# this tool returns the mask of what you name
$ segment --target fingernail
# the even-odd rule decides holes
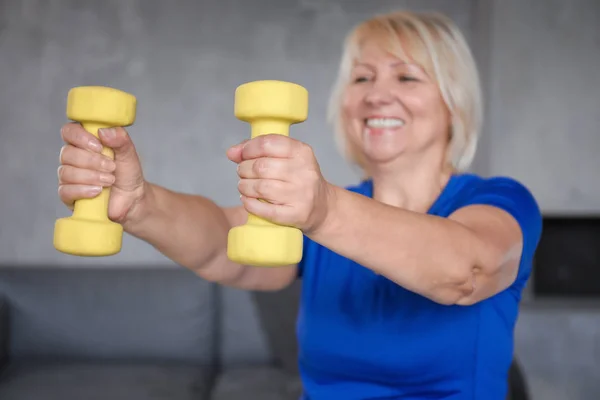
[[[116,169],[116,165],[114,161],[109,159],[103,159],[101,162],[101,168],[106,171],[111,172],[115,170]]]
[[[97,140],[93,140],[93,139],[89,141],[88,144],[91,150],[98,152],[101,152],[103,147]]]
[[[113,183],[115,178],[114,175],[110,174],[100,174],[100,181],[104,183],[112,184]]]
[[[92,195],[96,195],[100,193],[102,189],[102,187],[100,186],[93,186],[88,189],[89,194]]]
[[[99,129],[99,134],[100,134],[104,137],[110,139],[110,138],[114,138],[116,136],[116,132],[114,128],[101,128],[103,129]]]

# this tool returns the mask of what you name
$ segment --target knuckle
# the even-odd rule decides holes
[[[261,180],[258,180],[255,185],[255,190],[258,196],[264,196],[266,184],[265,181]]]
[[[310,145],[305,143],[301,143],[300,150],[301,154],[306,157],[309,156],[311,156],[313,154],[313,150],[311,146]]]
[[[257,193],[262,196],[266,196],[270,192],[272,185],[271,186],[271,181],[265,180],[260,180],[257,182],[256,189]]]
[[[83,129],[77,129],[75,136],[74,141],[77,145],[77,146],[84,147],[85,144],[88,140],[88,133]]]
[[[253,171],[256,175],[261,176],[262,176],[267,172],[269,168],[268,164],[268,160],[264,159],[259,159],[254,162],[253,167]]]
[[[283,154],[287,156],[288,155],[292,152],[295,145],[295,141],[288,136],[280,135],[275,135],[277,136],[276,140],[277,140]]]
[[[310,174],[308,174],[308,182],[313,186],[318,183],[320,182],[320,178],[318,174],[313,171],[312,170]]]
[[[261,150],[267,149],[271,146],[272,142],[272,136],[270,135],[262,135],[264,136],[260,136],[258,143],[259,146]]]
[[[300,148],[300,149],[304,147],[306,145],[305,142],[302,141],[291,137],[288,137],[290,146],[296,149]]]
[[[262,136],[264,145],[271,148],[278,147],[279,147],[285,144],[285,139],[284,135],[271,133],[273,134],[269,134]]]
[[[130,140],[127,129],[126,129],[123,127],[119,126],[114,128],[117,135],[117,136],[125,138],[126,140]]]

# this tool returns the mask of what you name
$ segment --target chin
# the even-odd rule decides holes
[[[374,164],[387,164],[402,157],[403,152],[382,151],[376,151],[370,150],[372,151],[365,151],[363,152],[365,159],[369,161],[369,163]]]
[[[396,158],[403,156],[406,152],[407,148],[407,142],[397,135],[387,137],[385,136],[372,136],[362,136],[361,149],[365,156],[369,159],[380,162],[390,161]]]

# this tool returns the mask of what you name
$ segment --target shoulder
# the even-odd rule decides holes
[[[503,208],[512,213],[524,214],[537,220],[541,220],[541,212],[537,201],[531,191],[527,186],[517,179],[505,176],[493,176],[487,178],[472,174],[464,174],[456,176],[456,188],[455,199],[457,203],[456,206],[461,207],[474,204],[482,204],[496,206]]]
[[[487,205],[500,208],[512,216],[519,225],[523,239],[523,262],[531,262],[542,233],[543,216],[538,203],[531,191],[527,186],[517,179],[505,176],[482,177],[468,174],[457,176],[454,210],[471,205]]]

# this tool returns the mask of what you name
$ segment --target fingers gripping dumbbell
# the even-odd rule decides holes
[[[305,121],[308,113],[308,93],[306,89],[296,84],[287,82],[270,80],[246,83],[236,88],[234,112],[237,118],[251,124],[251,138],[266,134],[274,134],[289,135],[290,125]],[[228,258],[241,264],[268,267],[284,266],[298,263],[302,257],[303,235],[301,231],[293,227],[281,226],[251,214],[246,224],[230,229],[228,237]]]
[[[118,253],[121,249],[122,243],[123,229],[121,225],[108,219],[108,204],[110,193],[110,188],[103,188],[99,195],[90,199],[80,199],[75,202],[72,216],[58,219],[55,224],[54,237],[54,247],[58,250],[68,254],[80,256],[106,256]],[[136,112],[136,98],[131,94],[112,88],[96,86],[85,86],[71,89],[68,94],[67,103],[67,117],[82,124],[83,128],[97,137],[100,128],[120,126],[125,127],[134,123]],[[114,153],[112,149],[104,147],[101,153],[114,159]]]

